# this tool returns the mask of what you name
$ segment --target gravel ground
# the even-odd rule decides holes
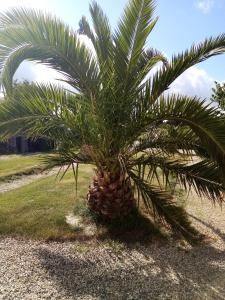
[[[179,299],[183,300],[214,299],[225,299],[225,214],[220,208],[212,209],[211,205],[206,202],[201,204],[195,195],[191,195],[188,206],[189,212],[200,231],[206,233],[211,239],[209,243],[198,247],[183,249],[170,243],[164,244],[155,242],[146,247],[136,244],[131,248],[110,246],[106,244],[84,244],[75,242],[57,243],[48,243],[6,238],[0,240],[0,299],[95,299]]]

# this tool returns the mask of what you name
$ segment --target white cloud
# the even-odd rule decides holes
[[[34,81],[36,78],[36,74],[34,69],[33,68],[32,63],[26,61],[24,62],[23,62],[17,70],[14,76],[14,79],[17,80],[21,81],[26,80]]]
[[[202,13],[206,14],[210,12],[214,5],[214,0],[198,0],[195,4],[195,5]]]
[[[174,81],[174,83],[170,86],[169,93],[176,93],[183,94],[191,96],[197,96],[203,98],[205,98],[209,100],[211,96],[212,88],[214,84],[215,79],[210,76],[206,71],[195,66],[193,67],[192,67],[186,71]]]
[[[32,62],[24,61],[19,67],[16,72],[14,76],[14,79],[21,81],[26,80],[39,82],[56,82],[56,80],[62,78],[62,75],[60,74],[56,71],[43,65]]]

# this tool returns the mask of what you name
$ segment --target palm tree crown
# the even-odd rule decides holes
[[[131,0],[126,7],[115,31],[112,32],[108,19],[97,3],[93,1],[89,8],[93,23],[91,27],[85,17],[80,20],[78,32],[74,30],[57,18],[45,13],[28,9],[12,9],[0,15],[0,57],[1,83],[5,93],[5,100],[0,106],[0,137],[5,139],[18,134],[33,138],[40,137],[55,141],[57,145],[57,154],[48,159],[51,166],[58,164],[72,166],[83,163],[89,163],[96,166],[96,176],[88,195],[90,209],[107,217],[125,217],[134,203],[134,198],[142,199],[146,207],[155,217],[170,225],[172,229],[187,238],[194,237],[195,232],[191,228],[184,210],[176,204],[170,188],[171,180],[177,182],[185,189],[193,188],[201,196],[206,196],[214,202],[222,203],[225,180],[225,138],[224,123],[218,116],[218,111],[203,100],[182,95],[164,95],[166,91],[174,80],[188,68],[210,57],[223,53],[225,49],[225,34],[214,38],[210,38],[167,61],[163,54],[152,48],[146,48],[146,40],[159,19],[153,17],[155,6],[154,0]],[[72,88],[66,89],[64,85],[36,84],[18,87],[15,94],[13,87],[13,76],[19,65],[25,60],[41,63],[56,70],[63,75],[63,80]],[[80,35],[86,35],[92,43],[94,52],[81,42]],[[156,72],[149,73],[157,64],[158,68]]]

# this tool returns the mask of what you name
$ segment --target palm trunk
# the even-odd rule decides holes
[[[89,187],[88,200],[88,205],[90,210],[105,218],[111,219],[120,218],[125,216],[129,214],[134,206],[134,200],[133,191],[129,180],[122,174],[118,174],[113,176],[108,172],[97,172],[95,177],[93,181],[93,185]]]

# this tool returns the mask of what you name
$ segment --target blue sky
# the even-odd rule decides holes
[[[225,0],[158,0],[155,14],[160,17],[154,31],[149,37],[148,44],[164,52],[170,58],[172,54],[177,53],[190,47],[193,43],[197,43],[201,41],[206,37],[215,36],[221,33],[225,32]],[[211,88],[214,80],[225,81],[225,54],[200,64],[196,67],[192,68],[179,78],[172,87],[174,91],[192,94],[199,94],[203,97],[209,97]],[[7,9],[10,6],[19,6],[17,5],[27,6],[49,11],[57,15],[76,28],[82,14],[89,17],[88,6],[90,1],[84,0],[40,0],[36,1],[28,0],[0,0],[0,11]],[[118,20],[127,1],[123,0],[99,0],[98,2],[106,12],[110,20],[112,27],[115,27]],[[50,72],[43,74],[43,68],[35,68],[27,64],[19,70],[17,77],[32,77],[38,80],[46,80],[55,74]]]

